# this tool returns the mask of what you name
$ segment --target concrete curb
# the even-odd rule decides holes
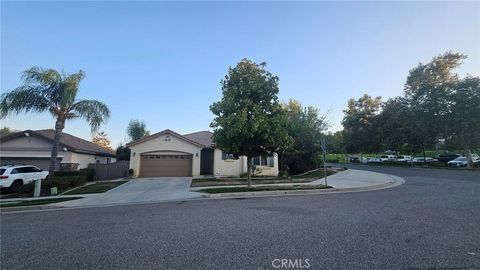
[[[288,195],[296,195],[317,194],[340,193],[356,192],[365,191],[371,191],[378,190],[395,187],[401,185],[406,181],[402,178],[397,176],[392,175],[388,175],[393,179],[390,182],[366,187],[348,188],[332,188],[320,189],[298,190],[267,191],[245,192],[229,193],[207,194],[208,198],[236,198],[259,197],[281,196]]]

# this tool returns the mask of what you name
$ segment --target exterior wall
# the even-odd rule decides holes
[[[247,173],[247,158],[244,156],[239,157],[239,159],[235,160],[222,160],[222,150],[218,149],[215,149],[214,154],[214,172],[215,176],[219,177],[226,176],[238,176],[244,173]],[[278,176],[278,155],[274,153],[274,167],[262,166],[257,166],[260,172],[259,175],[264,176]]]
[[[192,176],[200,176],[200,159],[201,147],[195,145],[185,141],[170,134],[165,134],[163,135],[140,143],[132,146],[130,146],[131,152],[130,165],[130,169],[134,169],[134,176],[138,177],[140,166],[140,158],[141,154],[148,153],[154,153],[156,152],[166,154],[166,151],[175,152],[182,152],[189,153],[193,155],[192,166]],[[166,140],[168,135],[169,140]]]
[[[89,154],[84,154],[72,152],[68,152],[66,158],[62,159],[62,163],[77,163],[79,164],[78,169],[83,169],[88,167],[88,164],[95,163],[97,163],[97,159],[101,165],[102,164],[112,163],[116,162],[116,158],[110,157],[97,156]]]
[[[238,176],[247,171],[246,168],[246,158],[244,157],[239,157],[239,159],[235,160],[222,160],[222,150],[218,149],[214,149],[214,175],[219,177],[224,176]],[[245,169],[243,168],[244,163],[245,165]]]
[[[279,171],[278,170],[278,155],[276,154],[273,155],[274,159],[274,165],[273,167],[263,166],[258,166],[256,167],[260,170],[260,174],[258,175],[267,176],[278,176]]]

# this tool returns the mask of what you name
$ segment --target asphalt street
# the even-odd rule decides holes
[[[404,178],[406,183],[397,187],[374,191],[348,193],[241,199],[227,199],[178,202],[23,213],[1,213],[1,269],[8,269],[378,269],[480,269],[480,172],[434,169],[390,168],[355,166],[357,168],[397,175]]]

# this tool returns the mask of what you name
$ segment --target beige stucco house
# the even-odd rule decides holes
[[[198,132],[182,135],[168,129],[132,142],[126,145],[131,148],[130,167],[133,171],[134,176],[139,177],[174,176],[188,176],[213,175],[217,177],[232,176],[238,176],[247,172],[247,158],[243,156],[239,157],[226,153],[220,149],[216,148],[212,140],[213,133],[206,131]],[[266,158],[257,157],[252,160],[256,167],[258,175],[273,176],[278,176],[278,161],[277,154]]]
[[[1,165],[12,164],[23,164],[34,165],[44,170],[48,170],[50,160],[54,130],[48,129],[43,130],[28,130],[11,133],[0,138],[0,161]],[[62,133],[56,166],[56,170],[65,169],[72,170],[77,170],[87,168],[88,164],[95,163],[105,164],[116,162],[116,155],[114,151],[103,148],[91,142],[66,133]]]

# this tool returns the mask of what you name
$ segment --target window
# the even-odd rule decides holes
[[[223,151],[222,152],[222,160],[236,160],[238,159],[238,155],[227,153]]]
[[[253,165],[258,166],[263,166],[274,167],[274,158],[273,156],[269,156],[266,158],[260,157],[262,156],[258,156],[253,158]]]
[[[0,175],[4,175],[2,174],[7,170],[5,169],[0,169]]]

